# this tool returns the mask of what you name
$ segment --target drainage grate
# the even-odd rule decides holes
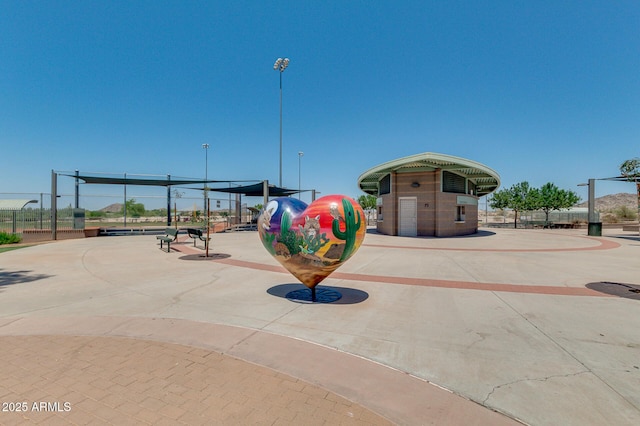
[[[620,297],[632,299],[636,300],[640,300],[640,285],[636,285],[621,283],[609,282],[605,281],[601,282],[590,283],[586,285],[587,288],[603,293]]]

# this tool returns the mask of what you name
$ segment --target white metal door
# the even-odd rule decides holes
[[[399,206],[398,217],[399,215],[398,232],[398,236],[408,236],[413,237],[417,236],[417,197],[399,197]]]

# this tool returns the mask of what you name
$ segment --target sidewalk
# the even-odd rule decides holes
[[[191,243],[173,244],[171,254],[158,250],[154,236],[104,237],[63,241],[0,254],[0,346],[0,378],[0,401],[27,402],[27,412],[0,412],[0,424],[38,423],[115,424],[518,424],[640,424],[639,301],[610,296],[585,288],[589,282],[606,281],[637,284],[638,241],[633,238],[590,238],[577,231],[524,230],[490,230],[473,237],[444,239],[404,238],[369,234],[357,255],[321,284],[338,291],[344,296],[334,304],[301,304],[283,297],[298,285],[263,248],[254,232],[213,235],[210,259]],[[45,411],[36,411],[32,403],[44,403]]]

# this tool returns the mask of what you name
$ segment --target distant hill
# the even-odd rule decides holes
[[[121,203],[115,203],[110,205],[109,205],[99,210],[99,211],[109,213],[118,213],[123,211],[123,204]]]
[[[622,206],[626,206],[634,211],[637,211],[637,198],[636,194],[628,193],[618,193],[595,198],[595,206],[596,210],[602,212],[611,211]],[[578,207],[588,207],[588,202],[586,201],[578,205]]]

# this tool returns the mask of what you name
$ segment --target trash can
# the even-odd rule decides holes
[[[602,234],[602,222],[589,222],[588,225],[588,235],[591,236],[601,236]]]

